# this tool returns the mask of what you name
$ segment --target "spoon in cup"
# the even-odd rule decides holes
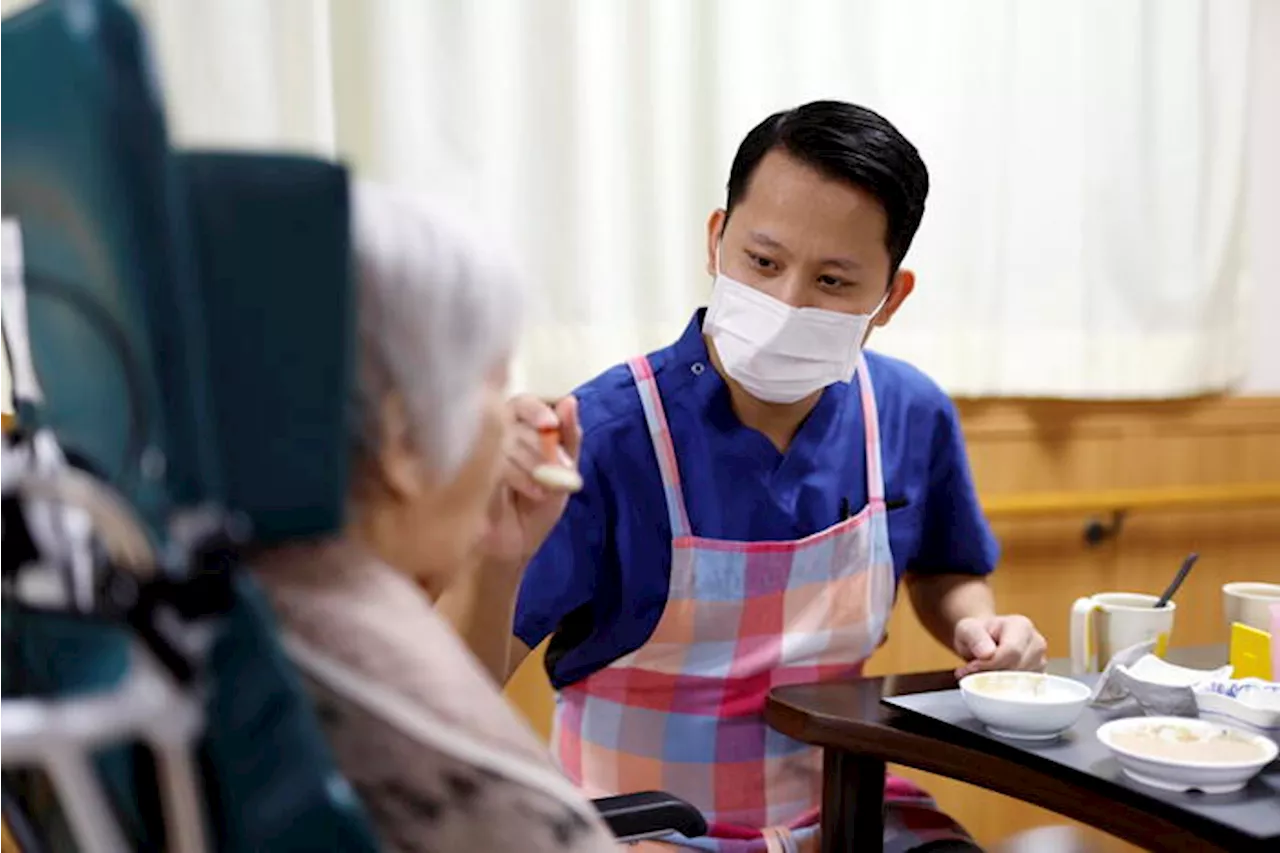
[[[1159,609],[1166,606],[1183,583],[1194,565],[1198,560],[1199,554],[1193,551],[1185,559],[1176,575],[1153,607]]]

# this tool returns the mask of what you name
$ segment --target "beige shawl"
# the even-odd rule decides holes
[[[447,622],[435,612],[427,596],[409,579],[349,542],[283,548],[256,562],[257,575],[279,616],[288,650],[308,684],[339,766],[360,794],[386,847],[398,851],[612,851],[618,848],[588,802],[562,776],[533,732],[512,710]]]

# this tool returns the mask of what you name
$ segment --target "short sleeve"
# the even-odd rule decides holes
[[[919,574],[936,574],[955,573],[985,575],[994,570],[999,558],[999,546],[982,511],[973,481],[958,415],[951,401],[946,399],[936,412],[922,525],[923,535],[919,550],[907,567],[907,571]]]
[[[514,635],[532,649],[558,629],[565,617],[591,601],[608,555],[606,544],[611,524],[606,511],[605,489],[607,485],[584,448],[582,470],[584,488],[571,498],[564,514],[526,568],[518,596],[514,620]]]

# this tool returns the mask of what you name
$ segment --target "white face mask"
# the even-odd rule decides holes
[[[756,398],[771,403],[794,403],[833,383],[851,380],[870,325],[889,295],[869,314],[853,314],[813,308],[796,308],[718,272],[703,326],[704,333],[710,336],[724,371]]]

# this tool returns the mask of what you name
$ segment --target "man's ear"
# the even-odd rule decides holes
[[[900,269],[895,274],[889,288],[889,294],[884,305],[874,320],[874,326],[886,326],[898,309],[914,290],[915,284],[915,274],[909,269]]]
[[[707,225],[707,251],[706,270],[709,275],[713,277],[717,275],[717,256],[727,219],[727,212],[723,209],[717,209],[710,215]]]
[[[423,461],[413,440],[407,410],[403,399],[397,392],[386,395],[381,404],[381,431],[379,447],[376,456],[376,467],[379,478],[394,500],[407,501],[420,497],[424,488],[424,474]]]

